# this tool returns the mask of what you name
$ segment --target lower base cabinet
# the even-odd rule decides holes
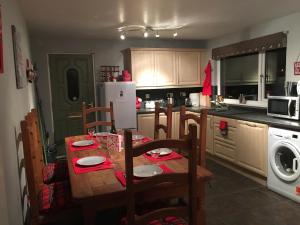
[[[219,157],[229,161],[231,162],[235,162],[236,160],[236,151],[237,153],[236,144],[236,129],[237,125],[236,120],[227,118],[219,117],[214,117],[214,131],[213,129],[214,135],[213,142],[214,154]],[[221,121],[223,121],[227,122],[228,126],[228,130],[227,134],[222,134],[220,130],[219,129],[219,125]]]
[[[237,125],[238,123],[237,132],[237,163],[241,166],[252,171],[264,176],[266,176],[267,170],[267,146],[268,130],[268,126],[264,124],[255,123],[251,122],[238,120]]]
[[[240,166],[263,176],[266,176],[267,170],[267,138],[268,126],[264,124],[256,123],[216,116],[208,115],[207,120],[206,151],[211,154]],[[141,134],[154,138],[154,113],[147,114],[138,114],[138,128]],[[172,117],[172,138],[178,139],[179,135],[180,113],[178,112],[173,112]],[[228,123],[228,133],[225,135],[221,134],[219,127],[219,123],[223,120]],[[166,124],[166,116],[161,114],[160,119],[163,124]],[[165,135],[161,129],[159,138],[164,139]],[[186,129],[191,122],[192,121],[187,121]],[[193,113],[199,116],[199,113]]]

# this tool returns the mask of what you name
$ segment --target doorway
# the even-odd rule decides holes
[[[94,104],[95,95],[94,94],[93,56],[92,55],[86,54],[49,54],[49,65],[51,85],[52,106],[54,130],[54,141],[57,146],[58,152],[58,156],[65,156],[64,138],[68,136],[80,135],[83,131],[83,128],[81,112],[82,102],[84,101],[88,104]]]

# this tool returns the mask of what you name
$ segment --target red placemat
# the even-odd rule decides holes
[[[133,141],[134,145],[136,143],[143,142],[141,143],[146,143],[150,141],[152,141],[152,139],[148,137],[145,137],[140,140],[137,140]]]
[[[173,152],[168,155],[162,156],[158,156],[157,158],[151,157],[153,156],[146,154],[148,153],[146,153],[142,155],[150,161],[153,162],[157,162],[169,160],[181,159],[183,156],[179,154],[174,151],[171,151]]]
[[[68,144],[69,146],[70,151],[74,151],[87,150],[93,150],[98,148],[99,147],[99,143],[96,139],[92,139],[94,140],[94,144],[93,145],[78,147],[71,145],[75,142],[77,141],[71,140],[70,140]],[[85,138],[85,140],[89,140],[92,138]]]
[[[110,160],[106,158],[105,162],[102,162],[104,163],[93,166],[81,166],[77,165],[77,161],[81,158],[73,158],[72,161],[72,163],[75,174],[79,174],[86,173],[94,171],[101,170],[109,169],[113,168],[113,165]]]
[[[121,170],[117,171],[115,171],[115,175],[119,181],[122,185],[123,186],[124,186],[125,188],[126,184],[125,172]],[[163,173],[171,173],[173,172],[170,168],[163,164],[159,165],[159,166],[162,170],[163,168]],[[134,182],[137,182],[142,179],[134,179]]]

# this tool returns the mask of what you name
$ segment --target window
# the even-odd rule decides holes
[[[258,64],[259,58],[258,54],[250,54],[248,55],[239,56],[227,58],[221,60],[221,79],[223,82],[224,91],[223,89],[223,97],[231,99],[238,99],[241,93],[244,95],[246,99],[251,100],[258,100]]]
[[[67,79],[67,89],[68,99],[73,102],[76,101],[78,101],[79,97],[79,74],[77,70],[73,68],[69,69],[68,69],[66,73]]]
[[[267,51],[265,55],[265,93],[264,97],[267,98],[268,95],[285,95],[284,88],[285,77],[286,65],[286,48],[282,48],[282,49],[273,50],[271,51]]]
[[[220,93],[227,99],[233,99],[237,100],[241,94],[244,96],[247,101],[264,101],[268,95],[284,95],[285,70],[286,64],[286,48],[277,49],[268,51],[261,53],[256,53],[225,58],[220,60]]]

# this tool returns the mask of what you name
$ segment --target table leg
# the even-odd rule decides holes
[[[95,225],[96,223],[96,212],[95,207],[90,207],[92,206],[88,204],[84,204],[83,207],[84,224],[85,225]]]

